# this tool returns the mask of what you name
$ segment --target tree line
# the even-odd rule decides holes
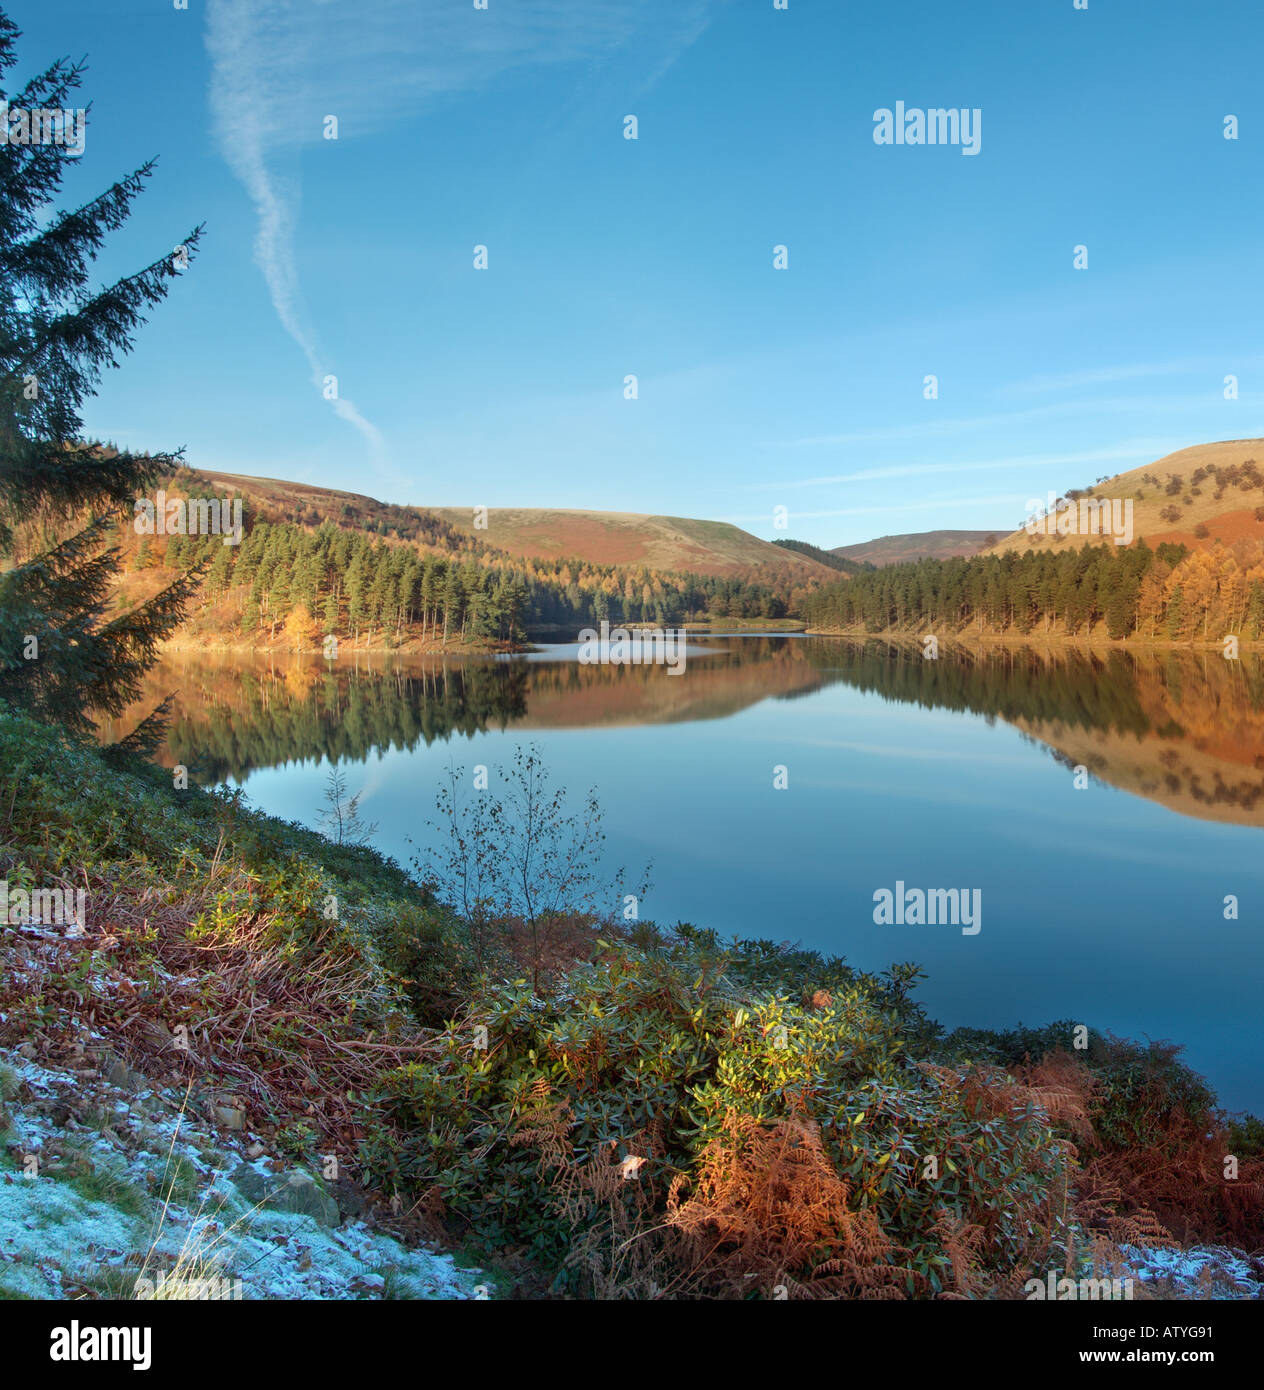
[[[958,632],[970,630],[1027,635],[1054,631],[1083,636],[1101,625],[1112,640],[1133,636],[1180,641],[1237,635],[1254,640],[1264,634],[1264,542],[1247,540],[1193,551],[1182,545],[1163,543],[1152,550],[1143,540],[1130,547],[1103,545],[1053,553],[1033,551],[892,565],[826,586],[802,599],[802,614],[812,628],[827,630],[881,632],[919,629]]]
[[[440,522],[436,532],[403,539],[348,529],[328,519],[313,528],[297,522],[253,520],[240,546],[224,545],[221,536],[142,536],[132,555],[132,567],[206,568],[203,597],[212,602],[232,597],[241,612],[235,623],[244,634],[285,630],[308,641],[327,633],[359,640],[376,635],[396,643],[406,636],[445,641],[490,639],[515,643],[529,627],[576,627],[593,621],[646,622],[663,626],[707,618],[780,618],[791,609],[790,580],[772,584],[741,578],[658,571],[642,566],[600,565],[570,560],[523,560],[462,537]],[[447,547],[446,553],[419,548],[422,540]]]

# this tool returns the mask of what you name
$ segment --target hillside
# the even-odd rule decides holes
[[[862,543],[831,548],[830,554],[848,560],[868,563],[877,567],[926,559],[943,559],[972,556],[984,550],[997,536],[996,531],[952,530],[935,530],[924,532],[889,535]]]
[[[364,1148],[398,1142],[370,1098],[383,1076],[415,1059],[458,998],[448,994],[436,1019],[416,1001],[417,984],[461,968],[460,923],[391,862],[192,789],[175,791],[170,776],[137,760],[123,770],[42,724],[0,710],[0,778],[26,791],[4,814],[0,877],[48,885],[58,870],[38,841],[37,824],[76,844],[76,881],[83,889],[73,925],[62,907],[13,911],[0,940],[0,1298],[120,1299],[171,1282],[166,1298],[217,1298],[197,1288],[224,1277],[245,1298],[480,1298],[476,1272],[417,1246],[417,1230],[391,1206],[391,1186],[362,1159]],[[337,895],[338,918],[322,916],[315,892]],[[76,788],[58,809],[44,806],[56,785]]]
[[[390,505],[364,495],[295,482],[197,469],[198,476],[221,490],[234,489],[255,500],[267,519],[361,525],[367,521],[393,528],[407,528],[411,520],[438,518],[446,530],[520,559],[571,560],[604,565],[631,566],[709,576],[752,577],[757,571],[799,579],[826,578],[829,567],[800,554],[791,553],[727,523],[638,513],[494,507],[486,512],[487,528],[476,528],[474,507],[431,507]]]
[[[761,571],[806,579],[832,577],[830,568],[810,558],[781,548],[727,523],[640,513],[519,508],[489,508],[486,531],[475,531],[472,507],[438,507],[429,510],[449,525],[515,555],[532,559],[572,558],[591,563],[646,566],[651,569],[688,572],[714,576],[748,576]]]
[[[123,565],[113,584],[114,608],[121,612],[152,599],[187,569],[202,566],[205,579],[170,646],[312,651],[331,637],[362,650],[404,650],[412,653],[514,649],[532,632],[577,630],[598,620],[659,625],[783,623],[810,590],[833,578],[838,571],[722,523],[599,513],[600,527],[567,531],[568,521],[585,513],[560,513],[560,534],[608,557],[595,560],[572,553],[538,557],[524,552],[514,525],[520,513],[489,513],[490,528],[473,527],[474,512],[447,511],[461,524],[452,524],[439,512],[304,483],[185,468],[169,481],[162,499],[138,497],[149,509],[148,526],[123,526],[116,535]],[[37,526],[20,529],[17,552],[34,554],[41,541]],[[223,538],[222,530],[239,532],[237,544]],[[659,568],[674,559],[690,568]]]
[[[419,509],[383,503],[369,496],[300,482],[237,474],[205,469],[193,469],[191,473],[208,484],[218,493],[240,494],[254,500],[263,518],[272,521],[309,519],[315,522],[372,519],[387,522],[417,513]]]
[[[1067,490],[1067,499],[1131,500],[1133,539],[1144,539],[1152,547],[1164,542],[1182,543],[1192,549],[1207,549],[1219,541],[1228,546],[1238,541],[1264,539],[1264,439],[1255,438],[1203,444],[1176,451],[1154,462],[1119,474],[1086,488]],[[999,541],[989,553],[1038,549],[1053,551],[1078,548],[1086,539],[1079,534],[1029,536],[1022,527]]]
[[[822,549],[810,543],[792,539],[777,539],[772,543],[778,547],[802,555],[837,572],[851,575],[869,570],[875,567],[867,562],[853,560]]]

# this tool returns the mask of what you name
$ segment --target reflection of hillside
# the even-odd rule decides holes
[[[553,728],[655,724],[726,718],[764,699],[810,693],[825,684],[822,673],[804,660],[801,643],[752,638],[733,644],[734,650],[690,660],[683,676],[669,677],[661,668],[581,666],[573,661],[533,667],[524,728]]]
[[[1149,655],[1021,648],[973,652],[953,648],[928,662],[917,647],[894,648],[881,641],[831,646],[818,655],[850,684],[899,700],[999,716],[1052,749],[1059,762],[1085,765],[1098,779],[1187,815],[1227,822],[1264,825],[1264,666],[1256,655],[1236,662],[1196,651]]]
[[[1134,678],[1150,728],[1137,738],[1121,738],[1107,731],[1072,730],[1055,721],[1030,725],[1028,731],[1055,749],[1061,761],[1085,765],[1094,775],[1119,788],[1160,802],[1170,809],[1198,818],[1264,826],[1264,686],[1258,661],[1234,662],[1203,654],[1186,653],[1138,665]]]
[[[1264,772],[1248,772],[1230,767],[1201,750],[1153,736],[1139,741],[1080,731],[1068,735],[1066,731],[1032,729],[1033,734],[1053,749],[1055,757],[1069,767],[1082,764],[1098,779],[1120,789],[1159,802],[1170,810],[1201,819],[1248,825],[1264,825]]]
[[[164,766],[184,765],[202,783],[244,778],[253,768],[321,758],[361,760],[381,748],[406,748],[509,726],[529,729],[654,724],[726,717],[760,700],[807,692],[822,685],[822,675],[791,645],[754,639],[744,642],[740,654],[718,652],[690,661],[683,676],[670,677],[663,668],[584,666],[572,661],[541,663],[481,661],[333,664],[297,655],[274,661],[183,657],[165,662],[148,675],[142,699],[120,719],[103,721],[100,734],[107,741],[121,736],[169,693],[175,692],[172,718],[158,759]]]
[[[496,728],[541,729],[661,724],[728,717],[766,698],[793,699],[839,681],[890,700],[1001,718],[1049,747],[1060,761],[1085,765],[1101,780],[1190,816],[1264,826],[1264,666],[1256,655],[1234,662],[1194,651],[1151,654],[1022,648],[941,650],[939,660],[925,660],[919,647],[872,640],[748,637],[727,639],[674,678],[662,667],[582,666],[572,660],[327,664],[313,657],[251,662],[185,656],[152,671],[137,710],[102,726],[103,738],[116,739],[173,690],[174,714],[160,758],[165,765],[184,764],[202,782],[245,777],[253,768],[319,758],[361,760],[376,749],[404,749]]]

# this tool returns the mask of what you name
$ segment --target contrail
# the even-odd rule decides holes
[[[226,161],[249,193],[259,219],[253,254],[263,274],[278,318],[305,356],[315,385],[322,388],[327,372],[318,352],[316,334],[304,320],[294,254],[294,199],[285,197],[265,163],[264,132],[285,133],[271,118],[277,113],[278,88],[270,85],[262,69],[269,42],[262,22],[268,7],[248,0],[214,0],[208,15],[207,45],[213,61],[211,103],[219,142]],[[360,413],[352,401],[340,396],[331,402],[337,414],[360,431],[379,466],[386,463],[385,441],[380,431]]]
[[[641,90],[655,81],[705,29],[712,9],[726,0],[647,0],[630,7],[622,0],[533,0],[528,6],[494,2],[486,13],[446,0],[363,0],[355,6],[322,0],[208,0],[206,43],[211,62],[210,101],[216,138],[227,164],[248,192],[259,220],[253,250],[281,324],[302,351],[318,388],[327,374],[316,334],[306,316],[294,253],[298,183],[275,172],[274,158],[319,138],[322,114],[354,111],[354,131],[343,124],[339,138],[354,138],[393,128],[435,98],[480,87],[512,67],[566,63],[600,64],[637,41],[641,78],[630,85]],[[382,433],[346,397],[332,401],[336,413],[362,433],[379,467],[390,466]]]

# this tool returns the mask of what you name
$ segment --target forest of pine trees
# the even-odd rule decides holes
[[[319,524],[248,519],[247,532],[241,546],[225,545],[219,535],[138,537],[130,560],[134,571],[160,565],[178,571],[194,566],[207,566],[202,596],[210,604],[232,598],[241,612],[235,626],[242,637],[287,635],[306,646],[329,633],[361,644],[392,645],[409,638],[445,642],[519,642],[532,627],[576,628],[597,621],[653,623],[662,626],[710,618],[781,618],[793,601],[789,585],[660,571],[637,565],[596,565],[578,561],[518,559],[457,534],[436,519],[434,532],[424,530],[424,518],[410,513],[414,534],[349,529],[328,519]],[[427,544],[447,547],[439,553],[421,547]]]
[[[1196,551],[1164,542],[1152,550],[1142,541],[1131,547],[1093,546],[1060,552],[1017,552],[967,559],[929,560],[890,566],[824,587],[803,599],[802,614],[812,629],[828,631],[864,630],[871,633],[917,629],[959,633],[969,629],[1026,636],[1054,631],[1080,637],[1102,627],[1111,640],[1129,637],[1166,641],[1217,640],[1230,633],[1252,641],[1264,636],[1264,541],[1248,540]]]
[[[282,634],[305,647],[329,633],[357,644],[393,646],[410,639],[447,643],[518,643],[533,629],[578,627],[602,620],[669,625],[708,619],[801,617],[817,631],[1049,634],[1169,641],[1214,641],[1231,632],[1250,642],[1264,637],[1264,541],[1248,540],[1191,551],[1183,545],[1090,546],[1058,552],[1020,552],[868,568],[817,589],[791,589],[788,584],[665,572],[637,566],[516,558],[453,532],[436,518],[433,535],[423,529],[413,539],[333,523],[253,520],[241,546],[226,546],[220,536],[139,537],[131,553],[131,568],[206,569],[201,596],[209,607],[227,601],[236,637],[273,639]]]
[[[872,562],[852,560],[809,543],[791,539],[783,538],[773,540],[772,544],[804,556],[837,571],[847,574],[855,574],[876,569]]]

